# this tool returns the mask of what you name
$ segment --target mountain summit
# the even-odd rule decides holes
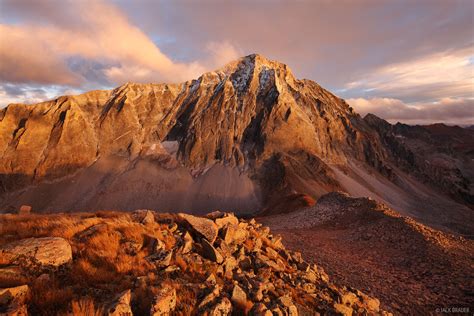
[[[151,208],[159,210],[187,210],[202,212],[218,208],[246,212],[285,212],[310,204],[321,195],[334,190],[347,191],[355,195],[372,196],[430,222],[439,214],[452,213],[441,225],[458,221],[460,230],[466,225],[462,214],[472,205],[471,185],[462,170],[450,164],[442,170],[450,175],[448,183],[437,183],[435,171],[426,168],[407,143],[395,135],[392,125],[374,116],[361,117],[344,101],[312,81],[296,79],[287,65],[253,54],[230,63],[222,68],[181,84],[126,84],[110,91],[93,91],[76,96],[65,96],[35,105],[11,104],[0,112],[0,142],[1,206],[9,209],[26,203],[39,210],[78,210]],[[426,205],[434,206],[427,216]],[[440,191],[449,192],[445,197]]]

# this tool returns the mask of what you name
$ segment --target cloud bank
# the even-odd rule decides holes
[[[213,1],[192,2],[188,1],[68,0],[0,0],[0,108],[11,102],[35,101],[73,90],[78,91],[113,87],[129,81],[140,82],[179,82],[195,78],[204,72],[220,67],[229,61],[250,53],[259,53],[288,64],[297,77],[312,79],[346,99],[365,100],[381,107],[378,112],[395,117],[384,107],[390,107],[386,100],[397,100],[402,104],[398,108],[425,116],[426,120],[451,121],[457,118],[441,115],[433,116],[419,108],[433,109],[447,105],[446,100],[454,100],[466,109],[466,114],[472,118],[474,47],[474,7],[471,0],[393,1],[378,1],[368,0],[335,2],[331,1],[227,1],[217,4]],[[410,120],[408,116],[399,115],[399,119]],[[463,122],[469,118],[459,117]]]
[[[392,123],[403,122],[409,124],[430,124],[434,122],[443,122],[447,124],[468,125],[474,125],[474,99],[463,99],[443,98],[436,102],[428,103],[419,103],[407,104],[398,99],[388,98],[373,98],[369,99],[359,98],[346,100],[357,112],[363,115],[371,113],[383,118]]]
[[[28,18],[29,23],[22,24],[0,25],[0,81],[12,83],[24,83],[53,84],[79,86],[90,79],[86,77],[79,61],[95,60],[100,65],[103,83],[120,84],[128,81],[141,82],[179,82],[191,79],[201,74],[211,67],[227,62],[238,56],[237,51],[229,42],[208,42],[209,57],[204,60],[184,63],[175,61],[161,51],[159,47],[143,32],[131,23],[127,17],[114,5],[100,1],[65,1],[41,0],[23,1],[5,1],[4,5],[5,9],[15,12],[20,16]],[[77,65],[74,72],[71,63]],[[85,62],[82,67],[88,66]]]

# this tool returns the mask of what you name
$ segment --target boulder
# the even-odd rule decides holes
[[[176,289],[169,287],[163,287],[159,292],[153,299],[152,306],[150,312],[150,316],[165,316],[169,315],[173,312],[176,307]]]
[[[67,240],[59,237],[44,237],[42,238],[29,238],[8,244],[2,248],[0,248],[0,254],[7,263],[8,264],[37,264],[41,266],[46,266],[57,267],[72,261],[72,250],[70,245]]]
[[[114,300],[110,303],[107,309],[106,314],[108,316],[131,316],[133,315],[132,310],[130,305],[131,295],[131,290],[127,290],[117,295]]]
[[[208,259],[218,263],[222,263],[223,262],[223,258],[219,251],[215,248],[213,247],[211,243],[204,239],[201,243],[202,246],[203,256]]]
[[[205,218],[182,213],[179,213],[178,215],[180,219],[181,219],[188,223],[194,231],[206,239],[212,244],[217,237],[218,233],[218,228],[216,224],[212,220]]]

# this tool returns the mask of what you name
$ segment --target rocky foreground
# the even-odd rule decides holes
[[[284,238],[287,248],[299,250],[306,259],[320,265],[330,275],[332,282],[357,288],[380,299],[382,308],[398,315],[429,315],[445,307],[454,306],[468,308],[474,306],[474,240],[447,233],[421,224],[412,218],[404,216],[384,204],[369,198],[355,198],[341,192],[333,192],[320,198],[315,205],[300,211],[257,219]]]
[[[242,315],[281,315],[358,314],[383,315],[388,314],[379,308],[379,300],[368,296],[355,288],[338,287],[330,282],[326,273],[319,267],[304,261],[300,253],[286,250],[280,238],[271,234],[269,229],[253,220],[243,220],[227,213],[216,212],[200,217],[184,214],[161,214],[143,210],[130,213],[115,213],[109,212],[50,215],[1,215],[0,223],[0,315]]]

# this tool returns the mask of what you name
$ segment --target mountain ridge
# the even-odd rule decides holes
[[[220,208],[251,213],[275,204],[291,210],[295,196],[303,207],[307,196],[313,199],[335,190],[350,191],[353,186],[347,181],[356,181],[365,195],[372,195],[422,218],[431,211],[422,210],[411,186],[419,187],[427,201],[454,182],[451,197],[437,197],[442,203],[433,203],[439,210],[427,215],[433,218],[456,205],[461,213],[469,209],[469,188],[456,181],[440,186],[429,177],[423,177],[425,166],[417,166],[421,171],[412,180],[409,147],[396,141],[387,122],[370,117],[362,118],[344,101],[312,81],[296,79],[287,65],[253,54],[232,62],[220,69],[203,74],[197,79],[178,84],[125,84],[113,90],[97,90],[77,96],[67,96],[34,105],[11,104],[0,112],[0,179],[2,190],[0,205],[5,209],[18,207],[20,203],[31,204],[39,210],[72,210],[76,207],[91,210],[103,208],[122,209],[150,208],[168,210],[188,209],[199,212]],[[385,183],[382,190],[368,178]],[[458,169],[447,168],[448,174],[456,174]]]

